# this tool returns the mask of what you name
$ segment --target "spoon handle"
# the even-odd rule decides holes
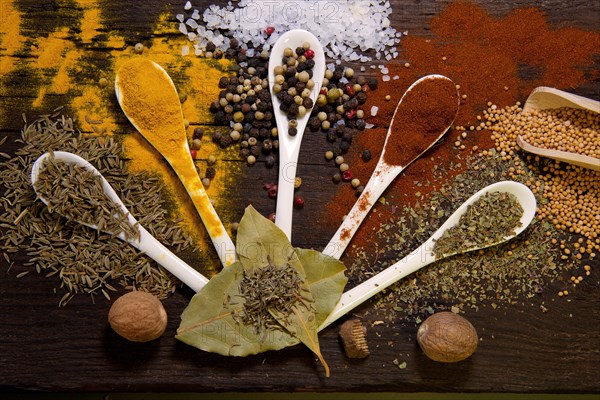
[[[193,290],[197,292],[205,286],[208,281],[208,279],[180,259],[141,226],[139,226],[140,234],[139,242],[133,240],[129,242],[165,268],[181,281]]]
[[[190,158],[184,158],[179,160],[169,160],[172,167],[177,174],[189,195],[196,209],[200,216],[218,254],[223,266],[229,266],[236,260],[236,251],[233,243],[214,208],[194,167],[193,163]]]
[[[380,162],[377,166],[372,176],[358,199],[351,210],[345,218],[339,228],[323,251],[323,253],[332,257],[339,259],[348,245],[364,219],[368,214],[373,206],[388,186],[398,175],[405,168],[401,166],[393,166]]]
[[[350,290],[343,293],[339,301],[329,316],[319,327],[319,331],[325,328],[350,311],[372,297],[396,282],[435,261],[435,256],[431,250],[433,246],[433,240],[429,239],[413,252],[401,260],[364,282]]]
[[[288,162],[283,156],[280,162],[278,183],[277,190],[277,197],[275,219],[275,223],[286,235],[291,242],[291,236],[293,213],[294,188],[297,166],[297,162]]]
[[[597,171],[600,171],[600,159],[576,153],[562,151],[558,150],[546,149],[534,146],[525,141],[522,136],[517,136],[517,145],[525,151],[545,157],[568,163]]]

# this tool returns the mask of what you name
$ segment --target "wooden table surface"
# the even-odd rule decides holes
[[[132,344],[116,336],[105,321],[111,303],[101,300],[92,305],[87,297],[79,296],[65,308],[57,308],[56,282],[33,274],[19,280],[4,267],[0,271],[0,390],[87,391],[167,391],[172,392],[256,391],[518,392],[581,393],[600,393],[600,296],[597,266],[593,275],[577,288],[568,301],[556,301],[556,291],[549,290],[541,296],[551,309],[546,313],[526,302],[497,309],[482,308],[478,311],[467,310],[466,316],[478,329],[481,339],[478,351],[468,360],[454,364],[435,363],[426,358],[415,342],[416,325],[400,320],[369,328],[370,357],[363,360],[349,360],[344,354],[337,336],[339,322],[320,333],[321,348],[332,370],[332,378],[325,378],[317,361],[305,347],[300,346],[244,358],[228,358],[197,350],[173,339],[181,314],[194,293],[184,287],[163,302],[170,318],[166,334],[159,340],[144,344]],[[130,1],[98,1],[102,14],[103,30],[120,32],[129,46],[150,39],[159,14],[172,9],[171,20],[175,24],[174,13],[183,11],[183,0],[171,5],[162,0]],[[61,26],[77,32],[78,26],[74,17],[83,2],[47,0],[0,0],[0,32],[4,32],[15,9],[21,13],[21,31],[28,38],[44,37]],[[486,1],[476,1],[494,16],[502,16],[515,7],[534,6],[544,11],[554,27],[570,26],[593,30],[599,29],[600,3],[579,1]],[[22,126],[21,113],[34,116],[32,89],[41,83],[26,72],[2,77],[0,136],[17,135]],[[393,0],[392,25],[415,35],[428,35],[427,21],[447,5],[448,1]],[[245,169],[239,193],[232,193],[241,213],[246,204],[253,204],[264,213],[275,207],[256,182],[276,180],[276,170],[262,168]],[[317,214],[307,211],[294,225],[294,245],[322,249],[333,233],[309,222]],[[335,186],[313,184],[307,189],[316,205],[322,206],[333,197]],[[323,176],[323,161],[301,164],[303,176]],[[574,89],[577,93],[598,99],[598,81]],[[106,49],[81,46],[83,52],[99,59],[107,53]],[[320,152],[317,142],[306,141],[302,153]],[[404,370],[393,363],[394,358],[408,363]],[[194,5],[202,9],[209,1],[196,1]],[[51,101],[57,105],[67,98],[58,96]]]

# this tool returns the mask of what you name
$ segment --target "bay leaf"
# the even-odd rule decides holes
[[[348,280],[344,273],[346,269],[343,263],[336,259],[314,250],[297,248],[295,250],[299,259],[303,266],[306,273],[306,280],[310,288],[312,294],[315,300],[315,315],[317,326],[320,326],[327,318],[339,301],[346,285]]]
[[[303,279],[305,276],[304,270],[287,237],[273,222],[263,216],[251,206],[248,206],[239,224],[236,242],[236,250],[239,260],[245,269],[249,270],[266,266],[269,259],[275,266],[280,266],[288,262],[299,272]]]
[[[181,322],[177,332],[176,339],[202,350],[229,356],[245,356],[259,353],[270,350],[277,350],[300,343],[298,339],[290,335],[287,331],[274,329],[269,331],[264,337],[256,333],[254,327],[240,322],[234,318],[235,313],[243,308],[243,300],[239,292],[240,283],[243,276],[243,268],[240,262],[236,262],[223,270],[209,281],[205,287],[193,297],[190,303],[181,316]]]
[[[182,319],[176,338],[200,349],[224,355],[243,356],[270,350],[276,350],[302,342],[316,354],[325,367],[327,376],[329,376],[329,369],[320,352],[317,332],[320,325],[329,315],[339,300],[347,281],[344,264],[335,259],[313,250],[301,249],[294,249],[283,232],[270,221],[258,213],[253,207],[248,206],[238,228],[237,247],[239,261],[219,273],[194,297],[182,315]],[[269,329],[266,335],[257,333],[253,325],[242,322],[240,316],[243,311],[244,299],[240,293],[240,284],[244,276],[244,272],[264,268],[270,264],[277,266],[290,265],[302,279],[302,300],[293,305],[291,314],[273,309],[268,310],[280,326]]]

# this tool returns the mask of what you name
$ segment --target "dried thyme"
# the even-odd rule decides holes
[[[505,192],[488,192],[468,207],[466,211],[459,219],[458,223],[445,231],[435,243],[433,251],[438,258],[464,251],[469,249],[486,247],[501,241],[506,237],[513,235],[516,229],[522,225],[520,221],[523,214],[523,209],[517,198],[513,194]]]
[[[276,313],[285,317],[292,313],[292,308],[301,305],[307,308],[312,306],[312,300],[303,295],[303,280],[296,270],[288,262],[279,268],[269,261],[267,266],[249,271],[244,270],[242,279],[240,283],[240,294],[244,301],[244,306],[241,310],[241,322],[254,326],[256,334],[263,334],[270,329],[280,329],[281,325],[273,314]]]
[[[90,170],[77,164],[58,160],[51,155],[42,163],[35,185],[35,190],[46,202],[50,212],[55,212],[71,220],[97,226],[99,231],[103,231],[115,235],[123,233],[126,240],[139,240],[140,236],[138,224],[134,225],[129,222],[128,216],[119,205],[110,199],[104,191],[102,177]]]
[[[163,298],[176,289],[177,281],[167,271],[129,245],[109,234],[98,232],[53,213],[40,201],[36,201],[36,195],[31,185],[30,177],[32,164],[40,155],[52,149],[75,153],[91,162],[103,175],[120,196],[125,205],[145,228],[161,242],[171,247],[177,252],[194,251],[193,238],[186,234],[169,215],[168,194],[158,177],[147,174],[131,174],[127,169],[127,164],[121,144],[111,136],[101,137],[81,134],[77,131],[71,118],[60,114],[60,110],[55,110],[54,114],[43,116],[29,124],[24,116],[25,125],[20,136],[13,141],[20,146],[9,160],[0,161],[0,252],[4,254],[1,259],[8,267],[16,269],[18,274],[35,269],[39,273],[60,282],[60,288],[65,292],[59,300],[60,305],[66,305],[76,293],[87,293],[94,299],[97,295],[106,297],[119,285],[126,288],[135,287]],[[19,256],[19,263],[13,261]]]

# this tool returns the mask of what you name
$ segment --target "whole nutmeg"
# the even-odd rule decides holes
[[[430,359],[440,362],[457,362],[465,359],[472,355],[476,349],[478,344],[478,336],[476,330],[470,322],[461,316],[452,312],[437,312],[425,320],[419,327],[417,334],[417,340],[422,350]]]
[[[133,291],[122,296],[114,302],[109,312],[108,319],[109,323],[114,331],[126,339],[135,342],[146,342],[159,338],[164,332],[167,325],[167,314],[160,300],[153,295],[145,292],[137,291]]]

